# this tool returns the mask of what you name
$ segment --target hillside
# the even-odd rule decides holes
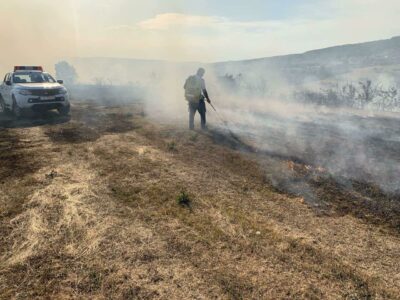
[[[400,37],[394,37],[390,39],[356,44],[329,47],[325,49],[312,50],[304,53],[239,61],[223,62],[204,64],[194,62],[180,63],[131,59],[105,58],[75,58],[69,60],[77,69],[83,81],[93,81],[95,77],[107,78],[113,83],[133,81],[145,82],[152,76],[174,76],[178,73],[191,74],[200,64],[209,69],[213,69],[217,75],[232,74],[236,75],[240,73],[249,74],[270,80],[278,77],[290,84],[300,84],[308,81],[323,80],[357,72],[357,70],[376,67],[380,68],[380,74],[388,74],[400,82],[400,68],[393,70],[392,66],[400,64]],[[374,72],[368,72],[365,76],[374,76]]]
[[[307,80],[322,80],[353,72],[358,69],[373,67],[391,66],[400,64],[400,37],[394,37],[390,39],[365,43],[337,46],[328,48],[309,51],[301,54],[297,54],[241,61],[227,62],[216,63],[214,66],[218,73],[246,73],[257,72],[261,74],[264,72],[268,78],[268,73],[275,72],[279,74],[290,83],[302,83]],[[400,70],[398,69],[394,75],[400,78]]]

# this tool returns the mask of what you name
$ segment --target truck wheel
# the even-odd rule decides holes
[[[18,105],[13,95],[13,100],[12,111],[14,115],[17,119],[22,117],[22,110]]]
[[[65,116],[69,114],[70,112],[70,107],[69,105],[67,106],[63,106],[57,109],[60,115]]]
[[[0,107],[4,115],[5,114],[7,115],[10,114],[10,110],[6,105],[4,100],[0,94]]]
[[[7,111],[5,110],[7,110],[3,99],[0,94],[0,109],[3,114],[6,114]]]

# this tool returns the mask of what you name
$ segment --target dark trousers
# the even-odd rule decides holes
[[[190,129],[194,129],[194,118],[196,111],[198,111],[200,115],[201,119],[201,128],[204,129],[206,128],[206,107],[204,99],[202,99],[198,102],[189,102],[189,127]]]

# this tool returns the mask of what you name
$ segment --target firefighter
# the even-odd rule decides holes
[[[203,77],[205,73],[205,68],[199,68],[196,74],[188,77],[184,85],[185,94],[185,98],[188,102],[189,112],[189,129],[192,130],[194,129],[194,117],[197,110],[200,114],[201,120],[201,127],[203,130],[207,129],[206,124],[206,109],[205,100],[211,104],[211,101],[208,95],[206,88],[205,81]]]

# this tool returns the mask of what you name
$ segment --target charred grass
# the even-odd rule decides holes
[[[0,180],[3,181],[7,180],[13,177],[16,178],[20,178],[33,173],[38,169],[38,165],[36,161],[30,159],[29,154],[24,150],[29,150],[30,147],[29,142],[24,141],[20,141],[17,135],[10,130],[6,129],[0,131],[0,159],[1,163],[0,168]]]
[[[134,123],[132,113],[123,113],[120,109],[113,107],[109,108],[105,107],[100,108],[94,105],[85,105],[84,107],[80,106],[79,109],[75,108],[71,111],[74,116],[73,122],[71,122],[67,125],[48,127],[45,133],[53,142],[69,144],[72,143],[79,143],[94,142],[103,135],[107,134],[122,133],[131,131],[140,127],[140,125]]]
[[[397,194],[392,194],[384,191],[373,183],[357,181],[346,178],[335,177],[329,174],[324,168],[289,161],[282,164],[282,168],[288,168],[291,172],[290,176],[285,177],[288,181],[288,185],[276,185],[277,190],[282,192],[291,194],[295,196],[304,197],[306,201],[310,201],[311,205],[318,213],[322,213],[328,216],[338,216],[351,215],[365,222],[380,226],[386,230],[392,231],[397,236],[400,232],[400,196]],[[298,189],[292,188],[299,181]],[[306,199],[311,196],[314,199]]]
[[[359,267],[359,251],[369,260],[396,261],[394,250],[385,258],[380,258],[383,250],[374,246],[368,249],[361,238],[354,236],[355,247],[348,240],[347,227],[356,225],[354,229],[358,234],[373,235],[376,229],[367,229],[356,220],[346,217],[356,211],[356,201],[347,213],[317,216],[307,204],[300,201],[299,196],[276,191],[255,153],[237,140],[225,137],[221,142],[216,133],[188,132],[184,130],[151,124],[135,109],[97,107],[84,104],[74,108],[71,124],[44,127],[42,135],[49,138],[50,146],[33,161],[43,160],[47,151],[59,150],[60,154],[52,163],[58,171],[41,182],[29,172],[36,172],[38,167],[29,167],[25,173],[27,188],[20,199],[31,198],[33,188],[42,189],[30,202],[22,205],[11,216],[2,216],[2,227],[19,213],[28,212],[17,225],[7,227],[6,237],[13,231],[16,252],[8,239],[6,247],[0,249],[7,252],[7,260],[25,252],[25,248],[17,247],[29,235],[21,229],[27,229],[40,243],[18,261],[0,270],[0,289],[5,297],[40,298],[180,299],[184,298],[257,299],[320,299],[324,298],[339,299],[397,298],[399,287],[391,276],[398,267],[395,263],[390,267],[377,266],[368,271]],[[311,185],[313,177],[320,197],[334,205],[340,186],[336,186],[332,194],[327,193],[327,182],[320,182],[309,174],[302,174],[302,167],[293,163],[291,167]],[[18,148],[20,141],[9,135],[4,137],[8,144]],[[349,254],[343,256],[335,248],[336,244],[344,245]],[[37,217],[38,227],[25,227],[32,216]],[[18,191],[18,183],[8,186],[10,192]],[[24,176],[14,176],[4,168],[3,172],[20,180]],[[369,192],[369,197],[379,197],[379,192]],[[390,233],[385,233],[387,239],[396,238]],[[363,211],[366,217],[372,210]],[[287,163],[278,159],[278,165]]]
[[[214,138],[204,134],[193,139],[191,134],[163,130],[157,131],[150,125],[141,129],[142,141],[148,146],[159,151],[167,151],[167,159],[151,159],[146,154],[130,153],[130,158],[125,155],[130,152],[120,149],[97,149],[95,153],[97,157],[94,168],[103,174],[110,191],[111,198],[121,204],[134,209],[134,215],[144,223],[157,228],[157,236],[163,241],[164,249],[158,249],[158,259],[177,260],[189,263],[188,272],[200,275],[206,282],[228,298],[235,299],[260,298],[270,293],[276,297],[312,298],[317,299],[330,292],[320,286],[325,284],[338,293],[337,296],[368,299],[375,295],[384,295],[390,298],[394,295],[392,291],[387,292],[370,283],[370,279],[361,274],[354,268],[344,263],[338,258],[334,258],[316,245],[309,244],[297,238],[287,236],[272,229],[267,219],[256,211],[255,205],[262,205],[254,197],[256,192],[264,196],[264,201],[277,197],[270,189],[263,173],[254,161],[246,159],[237,152],[210,143]],[[256,262],[268,262],[270,268],[277,270],[285,270],[293,275],[293,286],[275,290],[267,291],[265,287],[273,280],[285,280],[277,272],[269,280],[265,280]],[[175,202],[182,188],[190,190],[192,210],[187,210]],[[319,285],[312,284],[304,276],[317,280]],[[169,148],[172,139],[174,143],[174,152]],[[189,169],[200,171],[194,172],[187,173]],[[236,269],[238,265],[243,266],[241,270]],[[262,232],[262,237],[255,233]],[[216,294],[208,293],[209,297]],[[188,285],[189,281],[181,284]],[[280,245],[287,245],[282,249]]]

